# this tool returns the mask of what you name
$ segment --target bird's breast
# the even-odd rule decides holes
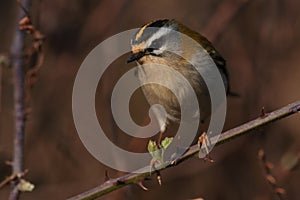
[[[204,97],[208,95],[204,95],[204,91],[202,80],[199,74],[195,71],[191,71],[189,72],[177,70],[179,68],[188,70],[192,70],[192,68],[188,68],[185,66],[176,66],[176,67],[157,65],[159,64],[150,64],[148,65],[143,65],[139,66],[138,71],[138,77],[141,81],[142,87],[141,87],[146,98],[150,105],[159,104],[163,106],[168,114],[168,118],[174,121],[180,119],[181,116],[181,112],[185,111],[190,116],[198,117],[199,113],[199,107],[195,108],[194,103],[205,105]]]

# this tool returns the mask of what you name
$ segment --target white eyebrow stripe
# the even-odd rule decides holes
[[[152,52],[157,55],[161,54],[166,50],[166,46],[165,45],[163,46],[159,49],[156,49]]]
[[[167,28],[160,28],[158,31],[153,34],[154,35],[150,37],[147,41],[147,46],[150,46],[152,42],[156,40],[157,39],[161,38],[163,36],[168,34],[169,32],[170,34],[171,29]]]

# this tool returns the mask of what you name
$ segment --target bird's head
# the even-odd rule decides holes
[[[165,20],[159,20],[146,24],[139,29],[134,35],[131,41],[131,45],[132,49],[131,50],[132,54],[130,58],[129,58],[127,62],[131,62],[136,61],[140,63],[144,63],[148,61],[153,62],[165,59],[170,55],[170,52],[178,52],[180,43],[179,45],[178,28],[178,23],[174,20],[163,19]]]

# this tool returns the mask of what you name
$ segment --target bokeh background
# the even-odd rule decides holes
[[[207,0],[203,1],[157,0],[148,1],[128,0],[120,1],[101,0],[41,0],[32,2],[31,10],[33,22],[47,38],[43,47],[45,58],[43,65],[39,73],[38,80],[31,92],[32,100],[30,108],[31,112],[26,125],[25,167],[30,170],[26,178],[36,185],[34,192],[23,193],[20,199],[64,199],[101,184],[104,180],[106,169],[111,177],[117,177],[123,174],[103,165],[90,155],[81,142],[76,132],[72,116],[71,102],[73,82],[81,63],[90,50],[100,42],[113,35],[125,30],[138,27],[152,20],[163,18],[174,18],[209,38],[227,61],[232,88],[241,97],[228,99],[228,111],[224,131],[260,115],[263,106],[268,112],[300,99],[300,2],[296,0]],[[195,158],[162,173],[163,185],[159,186],[154,176],[143,184],[150,190],[144,191],[136,185],[128,186],[99,199],[191,199],[202,198],[210,200],[221,199],[249,199],[253,200],[278,199],[267,182],[263,167],[257,156],[258,149],[264,149],[268,160],[275,166],[272,171],[277,180],[277,184],[286,190],[286,199],[300,199],[300,168],[289,163],[300,155],[300,116],[296,115],[270,125],[215,148],[211,154],[216,163],[209,163]],[[125,55],[116,61],[101,80],[97,91],[96,104],[99,120],[107,132],[109,138],[121,146],[130,150],[144,149],[146,143],[132,140],[115,126],[109,108],[110,95],[113,84],[120,76],[134,65],[125,65]],[[2,86],[0,124],[0,181],[11,174],[11,169],[4,162],[12,159],[13,123],[14,112],[13,105],[13,79],[10,67],[2,67]],[[17,16],[20,9],[15,1],[0,0],[0,54],[8,55],[17,23]],[[136,120],[145,119],[147,114],[144,99],[138,91],[131,107],[132,111],[142,110]],[[10,187],[0,188],[0,199],[7,199]]]

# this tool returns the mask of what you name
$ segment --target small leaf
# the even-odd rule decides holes
[[[33,190],[35,186],[31,183],[23,179],[20,179],[20,181],[18,185],[18,190],[24,192],[29,192],[33,191]]]
[[[162,155],[161,151],[158,147],[155,141],[150,140],[148,144],[148,150],[152,157],[157,161],[161,161],[162,159]]]
[[[161,145],[164,149],[168,149],[167,148],[171,143],[173,139],[173,137],[168,137],[164,138],[164,139],[161,143]]]
[[[148,144],[148,152],[151,153],[152,153],[158,150],[158,147],[155,141],[150,140]]]

